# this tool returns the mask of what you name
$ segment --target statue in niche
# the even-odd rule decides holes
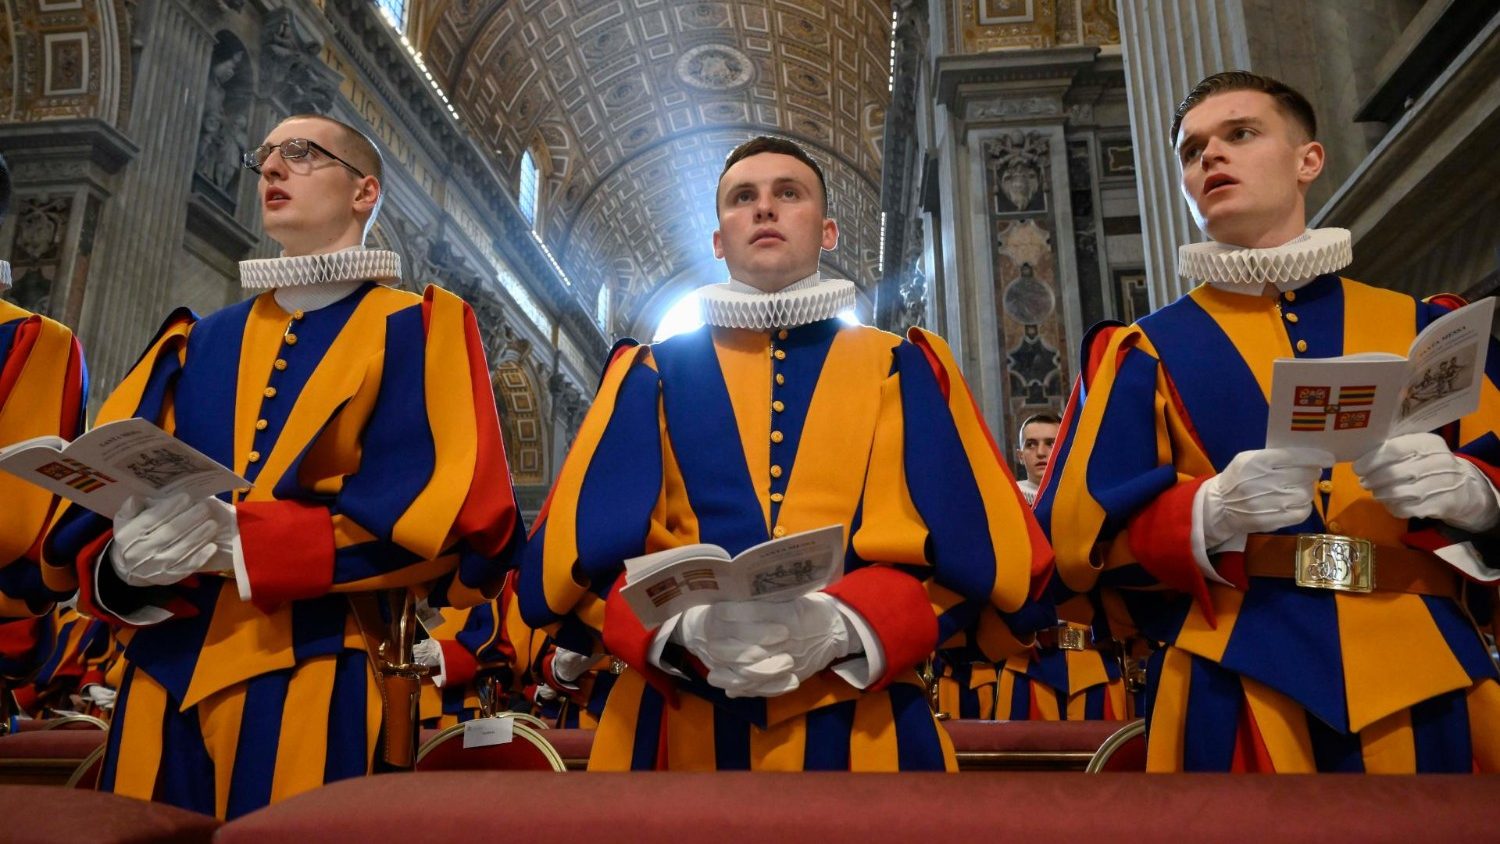
[[[321,61],[321,43],[300,25],[290,8],[281,8],[267,15],[262,42],[262,65],[265,90],[291,113],[325,113],[330,109],[342,77]]]
[[[241,168],[239,164],[248,130],[248,60],[243,48],[229,36],[221,35],[212,61],[204,98],[204,107],[197,148],[194,172],[203,181],[220,192],[219,202],[232,211]]]

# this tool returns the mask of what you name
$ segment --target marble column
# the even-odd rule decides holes
[[[80,332],[88,350],[95,399],[101,398],[119,381],[172,306],[168,293],[186,222],[206,74],[214,40],[212,28],[223,10],[217,0],[162,0],[156,4],[144,50],[140,58],[126,133],[141,152],[120,174],[118,190],[101,218],[91,273],[97,275],[83,304]]]
[[[1195,224],[1179,190],[1179,170],[1169,137],[1172,113],[1191,87],[1205,76],[1227,69],[1250,69],[1250,54],[1242,0],[1119,0],[1120,26],[1140,204],[1147,279],[1153,310],[1178,298],[1188,288],[1175,276],[1176,252],[1180,245],[1205,239]]]

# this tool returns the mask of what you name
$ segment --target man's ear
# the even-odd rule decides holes
[[[382,186],[377,178],[367,175],[359,179],[358,186],[353,199],[353,210],[357,213],[362,215],[371,213],[381,199]]]
[[[1302,148],[1298,169],[1298,183],[1305,188],[1318,178],[1324,166],[1325,160],[1325,151],[1323,145],[1316,141],[1310,141]]]
[[[712,241],[715,259],[724,259],[724,252],[722,242],[722,236],[721,231],[716,229],[712,235]]]
[[[837,247],[839,236],[839,230],[836,221],[831,218],[825,218],[823,222],[821,246],[822,250],[827,251],[832,251]]]

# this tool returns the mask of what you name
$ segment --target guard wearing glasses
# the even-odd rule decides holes
[[[284,120],[244,161],[256,173],[264,230],[285,249],[282,257],[241,263],[242,286],[256,296],[204,318],[179,309],[105,404],[99,422],[137,415],[154,421],[252,483],[220,498],[171,497],[130,501],[112,521],[74,508],[52,535],[52,559],[75,562],[85,581],[83,609],[134,629],[100,788],[230,818],[336,779],[365,774],[408,737],[383,734],[383,696],[374,667],[411,662],[379,649],[391,612],[421,595],[433,604],[480,603],[521,535],[483,349],[473,314],[460,299],[434,287],[420,296],[398,289],[400,257],[361,245],[381,203],[381,159],[370,141],[349,126],[317,115]]]

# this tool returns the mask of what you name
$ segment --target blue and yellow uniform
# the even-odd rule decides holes
[[[501,598],[495,598],[473,607],[444,607],[439,609],[444,623],[427,633],[442,649],[442,687],[429,683],[423,685],[420,704],[420,719],[424,727],[441,729],[479,717],[481,708],[479,683],[488,683],[493,678],[499,680],[499,691],[509,690],[516,655],[503,636],[503,628],[499,622]]]
[[[1013,610],[1026,601],[1032,577],[1046,568],[1051,554],[983,423],[945,343],[916,330],[907,339],[830,319],[775,332],[708,327],[647,347],[622,346],[612,361],[525,553],[519,590],[522,611],[532,625],[555,627],[559,644],[577,652],[598,652],[596,640],[628,666],[610,692],[593,747],[590,770],[655,769],[878,770],[954,768],[951,744],[934,720],[915,669],[939,643],[963,632],[982,614],[1001,627],[996,609]],[[834,524],[846,527],[846,574],[827,591],[866,620],[882,645],[887,670],[862,692],[827,669],[779,697],[731,699],[699,677],[673,679],[647,662],[652,635],[615,594],[625,558],[691,543],[710,542],[734,554],[769,539]]]
[[[1101,335],[1091,349],[1091,377],[1069,410],[1055,461],[1060,475],[1042,491],[1037,510],[1056,547],[1058,575],[1075,591],[1099,587],[1118,592],[1144,636],[1165,644],[1148,665],[1149,768],[1153,770],[1500,771],[1500,677],[1475,626],[1495,590],[1467,583],[1427,549],[1462,538],[1486,546],[1490,537],[1456,536],[1452,528],[1394,518],[1364,490],[1347,462],[1324,473],[1308,520],[1270,535],[1251,535],[1245,553],[1218,554],[1216,568],[1235,588],[1207,581],[1191,553],[1192,501],[1200,485],[1242,451],[1264,447],[1273,359],[1371,352],[1405,353],[1415,334],[1454,302],[1427,302],[1327,274],[1278,297],[1247,296],[1203,286],[1134,325]],[[1340,533],[1374,542],[1376,592],[1360,594],[1300,587],[1290,579],[1292,534]],[[1500,396],[1495,387],[1500,358],[1492,347],[1479,410],[1441,431],[1452,448],[1494,479],[1500,460]]]
[[[86,373],[81,347],[70,331],[61,324],[0,299],[0,447],[40,436],[58,436],[70,441],[83,432],[85,411]],[[65,598],[71,589],[50,590],[43,584],[40,551],[43,538],[58,509],[58,497],[9,473],[0,472],[0,595],[0,618],[24,618],[45,613],[56,599]]]
[[[51,577],[79,574],[82,609],[125,626],[127,668],[101,778],[101,788],[229,818],[333,780],[370,772],[381,727],[381,701],[354,604],[382,590],[416,590],[436,605],[479,603],[494,588],[520,532],[483,349],[472,312],[460,299],[433,287],[422,296],[367,282],[351,295],[317,311],[286,313],[268,292],[199,320],[184,310],[175,313],[100,412],[100,421],[142,415],[253,482],[233,496],[250,600],[242,600],[235,579],[198,575],[169,587],[134,588],[119,580],[103,551],[111,536],[110,521],[74,507],[52,533],[47,556]]]
[[[1038,632],[1038,644],[1005,660],[998,675],[994,717],[1003,720],[1128,720],[1133,717],[1127,696],[1116,643],[1104,614],[1096,611],[1089,595],[1071,595],[1055,606],[1059,625]]]

